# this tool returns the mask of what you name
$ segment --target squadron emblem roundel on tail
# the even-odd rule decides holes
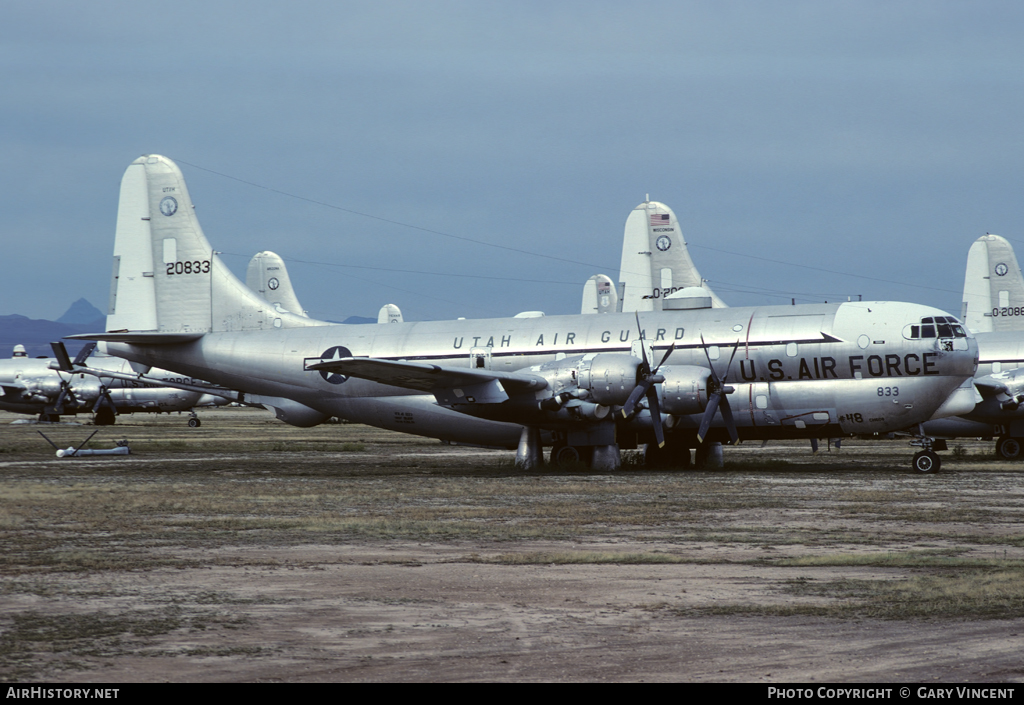
[[[162,214],[166,216],[171,216],[175,214],[178,208],[178,204],[175,198],[170,196],[166,196],[160,201],[159,208]]]
[[[342,358],[351,357],[351,352],[348,348],[341,346],[334,346],[324,351],[321,355],[321,361],[337,360]],[[340,384],[346,381],[348,376],[337,373],[332,373],[322,369],[319,373],[325,381],[331,384]]]

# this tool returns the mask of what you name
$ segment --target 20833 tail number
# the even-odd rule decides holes
[[[166,264],[166,275],[196,274],[205,273],[210,272],[210,260],[204,260],[202,261],[181,261],[171,262]]]

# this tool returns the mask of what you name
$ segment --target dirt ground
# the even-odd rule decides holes
[[[932,477],[912,474],[908,441],[845,441],[842,450],[812,454],[807,442],[726,447],[724,469],[650,472],[630,463],[619,473],[595,473],[583,468],[521,472],[512,466],[513,452],[459,447],[345,423],[296,430],[252,409],[200,411],[201,429],[186,428],[186,416],[133,416],[101,429],[90,446],[108,448],[124,437],[134,452],[128,457],[58,460],[39,430],[63,448],[85,439],[92,425],[14,423],[16,415],[0,416],[0,680],[55,682],[450,681],[997,682],[1024,681],[1024,466],[995,460],[991,442],[962,441],[943,455],[943,472]]]

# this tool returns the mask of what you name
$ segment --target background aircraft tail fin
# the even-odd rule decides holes
[[[287,269],[282,258],[272,251],[263,251],[256,254],[250,261],[247,268],[246,285],[275,307],[279,311],[285,311],[306,317],[309,313],[303,309],[293,289]]]
[[[972,332],[1024,331],[1024,279],[1012,246],[1006,239],[997,235],[988,234],[977,239],[972,245],[968,254],[964,286],[961,319]]]
[[[600,274],[592,276],[586,283],[583,292],[581,314],[614,313],[618,311],[618,294],[611,279],[607,275]]]
[[[625,226],[619,278],[622,312],[661,310],[664,297],[678,290],[689,287],[702,287],[708,290],[714,308],[722,308],[727,306],[704,282],[690,257],[675,214],[669,207],[662,203],[648,200],[636,207],[628,217]]]
[[[379,309],[377,322],[378,324],[399,323],[403,323],[404,319],[400,309],[396,304],[386,304]]]
[[[203,333],[215,331],[252,330],[325,324],[291,313],[278,311],[239,280],[213,251],[200,226],[181,171],[173,161],[160,155],[143,155],[129,166],[122,181],[115,241],[114,262],[107,330],[155,331],[163,333]]]

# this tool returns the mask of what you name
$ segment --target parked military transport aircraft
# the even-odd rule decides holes
[[[947,438],[971,436],[997,436],[996,453],[1006,459],[1024,459],[1024,359],[1024,279],[1012,246],[1006,239],[996,235],[986,234],[975,241],[969,250],[964,285],[962,317],[977,339],[980,359],[975,381],[981,396],[975,408],[961,417],[938,420],[925,424],[928,433]]]
[[[333,415],[377,426],[453,441],[519,448],[516,461],[525,468],[539,464],[544,443],[569,448],[602,469],[618,466],[618,447],[652,439],[668,453],[707,440],[836,436],[913,428],[929,419],[964,413],[974,406],[975,341],[948,314],[922,305],[887,302],[669,311],[622,314],[402,323],[380,326],[331,325],[276,309],[242,284],[222,263],[201,231],[180,169],[166,157],[147,155],[131,163],[122,182],[107,332],[73,337],[103,341],[108,351],[130,360],[137,373],[155,365],[243,392],[247,401],[278,403],[299,425],[316,423]],[[915,455],[914,467],[923,473],[938,469],[938,459],[924,437],[925,450]],[[920,327],[940,317],[945,324],[942,338],[922,338]]]
[[[193,407],[221,405],[229,402],[222,397],[166,386],[167,382],[194,383],[190,378],[163,370],[151,370],[149,381],[113,377],[105,373],[127,375],[132,372],[129,363],[123,359],[101,355],[90,355],[93,345],[85,347],[76,360],[98,374],[74,373],[60,370],[55,359],[17,356],[9,360],[0,360],[0,409],[16,413],[38,415],[40,421],[59,422],[60,416],[93,413],[96,425],[112,425],[118,413],[190,411],[189,426],[198,427],[201,423]]]

